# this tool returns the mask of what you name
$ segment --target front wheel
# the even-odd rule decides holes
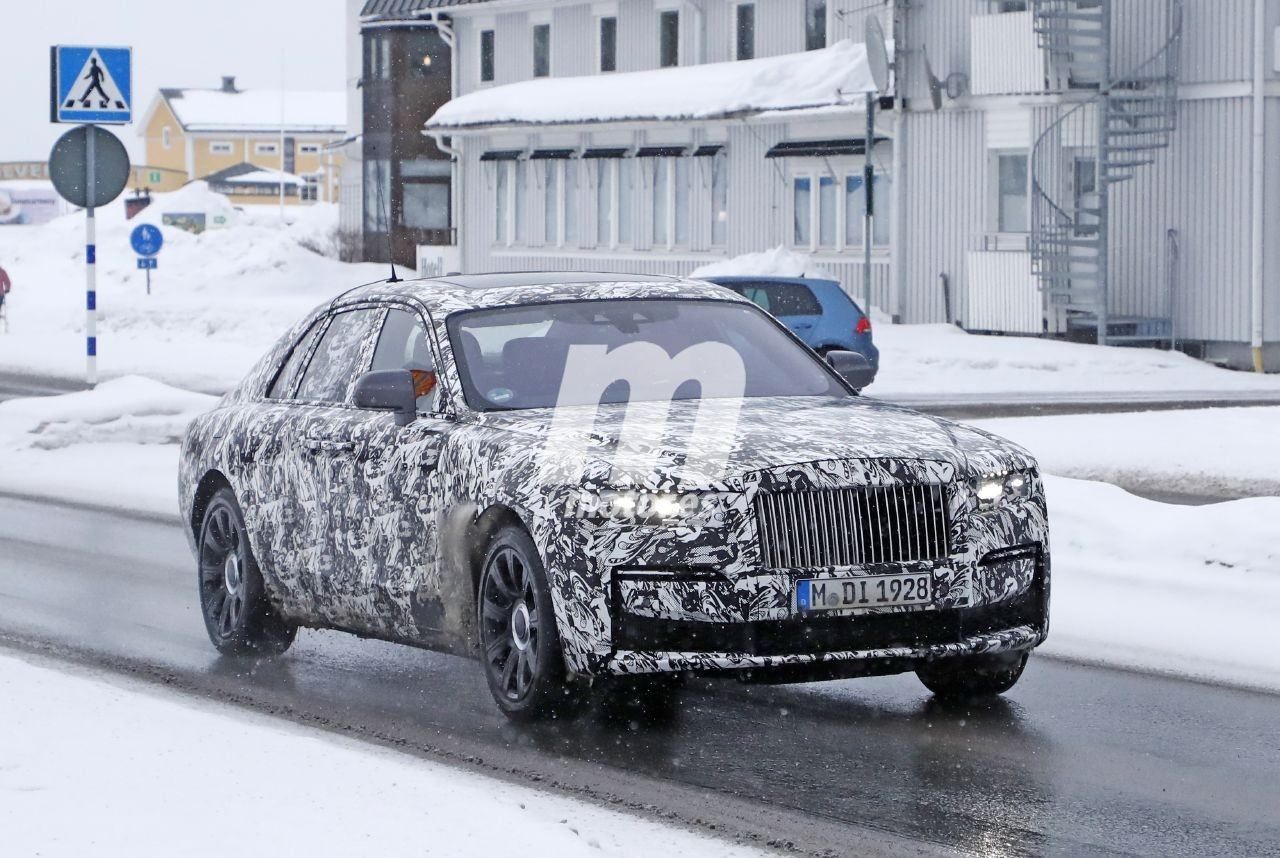
[[[198,569],[200,607],[210,640],[219,652],[228,655],[277,655],[288,649],[296,635],[296,627],[282,619],[270,605],[263,580],[251,550],[242,514],[231,489],[224,487],[215,493],[206,508],[200,533]]]
[[[488,684],[495,701],[506,716],[516,721],[534,721],[574,713],[582,701],[583,689],[567,674],[545,571],[533,541],[523,529],[507,525],[492,540],[484,562],[479,585],[478,602],[481,656]]]
[[[997,696],[1011,689],[1017,682],[1022,674],[1028,659],[1028,652],[1002,653],[940,659],[922,664],[916,670],[918,678],[935,696],[945,700],[959,700]]]

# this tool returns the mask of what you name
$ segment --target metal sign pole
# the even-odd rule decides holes
[[[872,287],[871,256],[873,229],[873,186],[874,172],[872,162],[872,154],[875,137],[875,113],[878,95],[870,91],[866,95],[866,125],[864,179],[864,221],[863,286],[863,311],[869,315],[871,311],[871,291]]]
[[[89,125],[86,132],[86,193],[88,197],[86,211],[86,382],[91,389],[96,385],[97,377],[96,296],[96,223],[93,202],[96,181],[95,170],[95,126]]]

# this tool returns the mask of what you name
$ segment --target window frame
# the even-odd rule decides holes
[[[859,188],[853,193],[862,197],[863,170],[852,164],[824,166],[793,166],[787,172],[787,247],[817,254],[842,254],[848,251],[864,251],[864,230],[859,226],[856,240],[849,240],[849,184],[851,179],[859,180]],[[887,194],[892,185],[892,175],[886,171],[873,170],[873,191],[876,195],[872,221],[872,251],[882,253],[891,251],[893,240],[891,209],[886,212],[882,194]],[[797,179],[807,179],[809,183],[808,242],[797,242],[795,234],[795,188]],[[822,234],[825,220],[822,216],[821,195],[824,180],[829,182],[835,195],[834,218],[834,243],[822,244]],[[882,241],[877,236],[877,226],[884,222],[889,226]]]
[[[616,12],[599,14],[595,16],[595,30],[596,34],[595,45],[596,53],[594,66],[597,74],[609,74],[617,72],[618,24],[618,17]],[[604,31],[605,21],[612,21],[612,68],[604,69]]]
[[[1005,148],[989,150],[990,177],[988,181],[988,190],[990,205],[988,223],[991,232],[997,235],[1022,236],[1030,233],[1031,175],[1031,167],[1030,150],[1025,148]],[[1020,230],[1007,229],[1004,222],[1002,202],[1005,196],[1001,187],[1001,166],[1003,159],[1021,156],[1026,165],[1022,193],[1026,217],[1024,228]]]
[[[682,28],[681,11],[677,5],[673,7],[660,7],[655,10],[658,16],[658,46],[657,68],[663,68],[679,67],[683,64],[682,37]],[[674,53],[673,62],[666,62],[668,46],[666,39],[666,24],[668,20],[675,20],[674,37]]]
[[[530,24],[531,65],[530,74],[530,79],[537,79],[553,77],[552,26],[550,20],[532,20]],[[542,59],[543,63],[539,62],[540,33],[545,33],[545,55]],[[542,65],[542,74],[538,73]]]
[[[756,0],[736,0],[732,4],[730,19],[731,24],[729,42],[730,58],[735,61],[756,59],[756,17],[757,5]],[[745,7],[749,7],[751,11],[751,40],[749,56],[742,56],[740,50],[743,45],[740,32],[740,14]]]
[[[831,22],[831,0],[804,0],[803,9],[804,19],[803,23],[804,35],[803,51],[820,50],[830,46]],[[821,5],[821,35],[822,39],[821,44],[816,44],[814,37],[815,31],[811,31],[809,24],[810,20],[810,8],[817,5]],[[818,20],[815,15],[814,20]]]
[[[480,28],[477,33],[477,72],[478,86],[482,87],[496,83],[496,27],[489,26]],[[486,35],[488,39],[488,54],[487,61],[485,47]]]

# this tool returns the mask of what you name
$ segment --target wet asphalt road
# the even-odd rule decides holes
[[[1054,854],[1247,855],[1280,854],[1280,698],[1035,658],[1022,681],[1003,701],[983,708],[938,706],[911,676],[801,686],[745,686],[729,681],[690,683],[673,718],[653,725],[637,724],[634,713],[594,710],[571,723],[535,728],[512,727],[495,712],[477,666],[467,660],[325,632],[304,632],[285,659],[256,665],[218,658],[206,640],[196,606],[192,561],[177,525],[0,497],[0,646],[81,661],[521,782],[534,782],[761,845],[772,842],[815,854]]]

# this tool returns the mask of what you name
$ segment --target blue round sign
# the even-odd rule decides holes
[[[141,224],[131,232],[130,241],[133,249],[138,255],[147,257],[157,255],[163,245],[163,237],[159,228],[151,224]]]

